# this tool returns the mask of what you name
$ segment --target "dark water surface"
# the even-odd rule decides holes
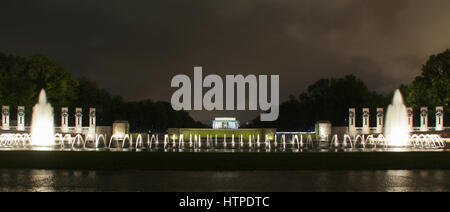
[[[240,171],[236,172],[186,171],[140,171],[136,170],[96,171],[61,170],[13,169],[0,169],[0,191],[200,191],[249,191],[253,192],[278,191],[402,191],[450,191],[450,170],[398,170],[376,171]]]

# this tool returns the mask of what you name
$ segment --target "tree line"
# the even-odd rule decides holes
[[[181,111],[174,111],[169,102],[148,100],[125,102],[122,97],[109,94],[105,89],[99,87],[97,83],[85,78],[76,78],[53,60],[43,55],[34,55],[27,57],[8,55],[0,53],[0,105],[9,105],[11,108],[11,118],[16,116],[16,110],[17,106],[25,106],[26,118],[26,124],[30,125],[32,108],[36,104],[39,92],[43,87],[46,91],[48,100],[54,108],[55,122],[57,126],[60,121],[60,108],[65,106],[69,107],[70,114],[69,119],[70,123],[74,123],[74,113],[75,107],[82,107],[84,117],[88,117],[88,107],[96,107],[97,125],[111,125],[114,120],[128,120],[132,131],[164,131],[169,127],[203,127],[203,124],[194,120],[187,112]],[[88,125],[88,118],[83,118],[83,125]]]
[[[260,122],[258,117],[253,120],[251,127],[273,127],[283,130],[313,130],[315,123],[320,120],[328,120],[335,126],[348,126],[348,108],[357,108],[356,113],[356,117],[362,117],[362,108],[366,107],[370,107],[371,126],[376,126],[376,108],[379,107],[386,109],[392,100],[393,92],[387,95],[383,95],[369,90],[363,81],[359,80],[353,75],[348,75],[342,78],[338,78],[320,79],[308,87],[306,91],[298,96],[291,96],[289,100],[280,104],[280,112],[278,120],[271,122]],[[414,108],[415,125],[419,125],[419,119],[420,107],[427,106],[429,110],[429,125],[434,127],[435,121],[435,110],[436,106],[444,106],[445,127],[450,125],[450,49],[443,52],[431,56],[422,67],[422,72],[411,84],[400,86],[406,105]],[[361,118],[356,118],[357,126],[361,125]]]
[[[16,106],[25,106],[27,115],[26,120],[28,125],[30,121],[32,108],[36,103],[40,89],[46,89],[48,100],[55,109],[55,122],[60,123],[60,108],[67,105],[71,114],[75,107],[84,107],[84,117],[88,117],[88,108],[94,106],[97,110],[97,125],[111,125],[114,120],[129,120],[132,131],[164,131],[170,127],[206,127],[202,123],[195,121],[186,111],[174,111],[169,102],[147,100],[127,102],[122,97],[109,94],[105,89],[99,87],[97,83],[85,78],[75,78],[53,60],[42,55],[34,55],[27,57],[8,55],[0,53],[0,105],[11,105],[11,117],[15,117]],[[330,120],[334,126],[346,126],[348,122],[348,108],[357,108],[356,116],[361,118],[361,108],[366,107],[371,108],[371,117],[376,117],[376,107],[386,108],[391,102],[393,92],[387,95],[383,95],[368,89],[364,82],[353,75],[348,75],[341,78],[333,78],[321,79],[309,86],[306,91],[297,96],[291,95],[288,100],[280,104],[280,112],[278,120],[271,122],[260,122],[258,117],[254,119],[249,127],[273,127],[282,130],[313,130],[315,122],[321,120]],[[450,49],[441,53],[431,56],[422,67],[422,72],[411,84],[400,86],[406,105],[414,108],[417,123],[421,106],[427,106],[429,110],[429,121],[430,127],[434,125],[435,106],[444,106],[445,124],[449,126],[450,118]],[[375,118],[371,118],[371,126],[377,125]],[[88,125],[88,118],[83,118],[84,125]],[[69,120],[72,124],[75,115],[71,115]],[[357,125],[361,125],[361,119],[357,118]]]

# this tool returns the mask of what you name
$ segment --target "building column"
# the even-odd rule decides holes
[[[23,106],[18,106],[17,113],[17,130],[22,131],[26,130],[25,129],[25,107]]]
[[[412,132],[413,132],[414,128],[413,130],[413,109],[412,107],[408,107],[407,109],[408,119],[409,131]]]
[[[369,108],[363,108],[363,113],[362,117],[363,121],[362,126],[362,134],[370,134],[370,121],[369,123],[370,119],[369,119],[370,117]]]
[[[70,132],[69,131],[68,118],[69,114],[68,107],[62,107],[61,110],[61,132],[66,133]]]
[[[421,107],[420,112],[421,119],[420,124],[420,131],[425,132],[423,131],[428,131],[428,108],[426,107]]]
[[[376,133],[383,133],[384,121],[384,109],[382,108],[377,108],[377,124]]]
[[[95,134],[96,124],[96,109],[94,108],[89,108],[89,133],[91,134]]]
[[[443,106],[439,106],[437,107],[436,108],[436,126],[435,130],[438,131],[443,131],[444,129],[444,110]]]
[[[10,119],[9,115],[10,111],[9,110],[9,106],[2,106],[2,129],[5,130],[9,130],[10,128]]]
[[[75,132],[78,133],[82,133],[82,108],[76,108],[75,111]]]
[[[355,108],[349,108],[349,112],[348,125],[349,135],[353,136],[356,135],[356,131],[355,114]]]

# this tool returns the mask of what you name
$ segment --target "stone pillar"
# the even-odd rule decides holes
[[[348,119],[349,123],[348,121],[349,131],[349,135],[356,135],[356,131],[355,114],[355,108],[349,108],[349,117]]]
[[[113,127],[112,125],[113,132],[112,132],[114,136],[116,136],[118,138],[122,138],[127,134],[129,133],[129,125],[128,121],[124,120],[117,120],[113,122]]]
[[[363,108],[363,113],[362,117],[363,121],[362,126],[362,134],[370,134],[370,124],[369,119],[370,117],[369,108]]]
[[[68,107],[62,107],[61,110],[61,132],[66,133],[70,132],[69,131],[69,126],[68,122],[69,112]]]
[[[411,133],[414,129],[413,128],[413,109],[412,107],[408,107],[407,109],[408,119],[409,130]]]
[[[435,130],[438,131],[443,131],[444,129],[444,110],[443,106],[439,106],[437,107],[436,108],[436,126]]]
[[[383,133],[384,119],[384,109],[382,108],[377,108],[377,124],[376,133]]]
[[[331,122],[327,121],[320,121],[316,123],[315,127],[316,137],[318,141],[328,141],[330,140],[332,135],[331,136],[332,130],[332,126]]]
[[[25,129],[25,107],[23,106],[18,106],[17,113],[17,130],[22,131],[26,130]]]
[[[75,132],[78,133],[82,133],[82,108],[76,108],[75,113]]]
[[[10,128],[10,122],[9,111],[10,113],[9,109],[9,106],[2,106],[2,129],[5,130],[9,130]]]
[[[94,108],[89,108],[89,133],[91,134],[95,134],[96,124],[96,109]]]
[[[421,107],[420,112],[420,131],[428,131],[428,108],[426,107]]]

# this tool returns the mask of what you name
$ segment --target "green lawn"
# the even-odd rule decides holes
[[[322,169],[333,170],[410,169],[450,169],[450,152],[384,152],[316,153],[163,153],[141,152],[60,152],[16,151],[5,151],[0,153],[0,168],[27,168],[50,169],[134,169],[157,170],[318,170]]]

